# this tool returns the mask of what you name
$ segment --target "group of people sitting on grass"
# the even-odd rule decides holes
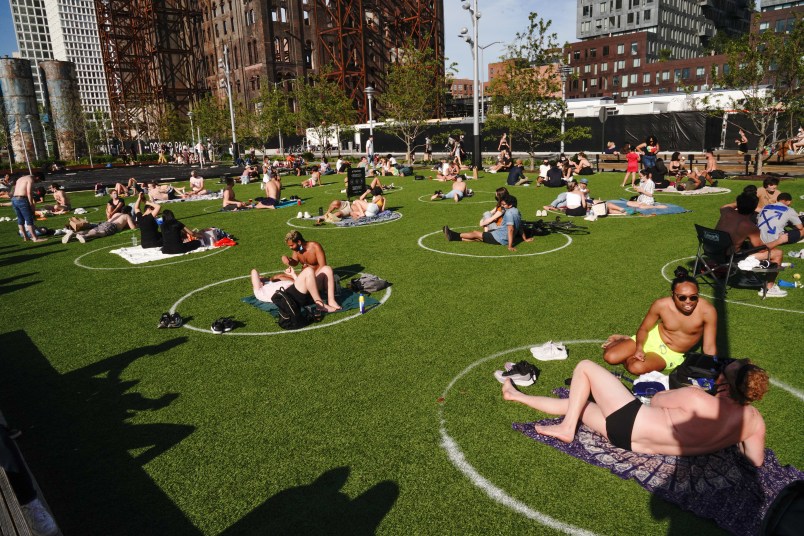
[[[585,360],[578,363],[573,373],[568,399],[526,395],[517,389],[511,378],[505,378],[502,393],[505,400],[518,402],[545,413],[565,416],[561,424],[535,427],[536,432],[569,443],[574,440],[578,425],[582,423],[610,441],[616,447],[640,453],[691,456],[713,453],[733,445],[755,466],[762,466],[765,454],[765,425],[760,413],[749,404],[762,398],[768,390],[769,380],[767,373],[749,360],[728,360],[716,382],[717,393],[713,396],[696,386],[658,392],[646,406],[626,388],[619,378],[595,362]],[[680,267],[671,285],[671,295],[654,301],[635,336],[611,335],[603,345],[603,360],[610,365],[622,365],[634,375],[655,371],[668,373],[684,362],[684,354],[703,342],[703,352],[716,357],[717,312],[711,304],[699,296],[698,282]]]

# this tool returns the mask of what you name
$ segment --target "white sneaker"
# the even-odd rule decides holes
[[[774,284],[771,288],[768,289],[765,295],[767,297],[779,297],[779,298],[787,296],[787,291],[781,289],[778,285]],[[763,292],[761,289],[758,293],[759,296],[763,296]]]
[[[532,355],[537,359],[542,361],[559,360],[567,359],[567,352],[565,346],[560,343],[553,343],[552,341],[548,341],[548,343],[538,347],[531,348]]]
[[[36,536],[52,536],[58,533],[59,529],[51,515],[38,498],[21,507],[27,524],[31,531]]]
[[[75,233],[74,231],[70,229],[71,230],[67,230],[62,238],[62,242],[63,244],[67,244],[70,239]]]
[[[598,216],[592,213],[584,217],[584,220],[589,221],[596,221]]]
[[[297,219],[301,219],[303,218],[303,214],[302,212],[298,212],[296,217]]]
[[[80,233],[76,233],[76,235],[75,235],[77,239],[80,243],[84,244],[86,243],[86,239],[84,235]]]
[[[310,219],[311,217],[310,213],[305,211],[303,215],[305,219]]]

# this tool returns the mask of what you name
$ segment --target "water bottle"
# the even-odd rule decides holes
[[[783,280],[778,280],[777,283],[779,287],[784,288],[796,288],[796,283]]]
[[[359,295],[359,310],[361,314],[365,313],[365,300],[364,296],[361,292]]]
[[[136,234],[132,234],[131,239],[132,248],[137,246],[137,239]]]

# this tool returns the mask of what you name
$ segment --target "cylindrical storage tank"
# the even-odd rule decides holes
[[[7,123],[6,127],[10,135],[12,151],[15,163],[25,163],[26,151],[30,161],[35,160],[38,153],[41,159],[46,158],[45,147],[43,142],[42,131],[38,110],[31,66],[28,59],[10,58],[0,58],[0,95],[2,99]]]
[[[61,159],[71,161],[76,161],[76,151],[84,146],[84,138],[80,135],[82,122],[80,96],[75,64],[67,61],[48,60],[38,63],[44,74],[49,117],[58,153]]]

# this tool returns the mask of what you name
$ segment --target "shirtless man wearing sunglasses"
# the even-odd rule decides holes
[[[684,354],[694,348],[703,339],[703,352],[712,355],[717,354],[716,341],[717,313],[714,307],[707,301],[699,298],[697,281],[682,267],[676,270],[676,277],[671,283],[671,296],[660,298],[653,303],[635,336],[611,335],[602,346],[604,348],[603,359],[608,363],[614,365],[622,364],[631,374],[639,375],[653,371],[663,371],[666,375],[684,361]]]

